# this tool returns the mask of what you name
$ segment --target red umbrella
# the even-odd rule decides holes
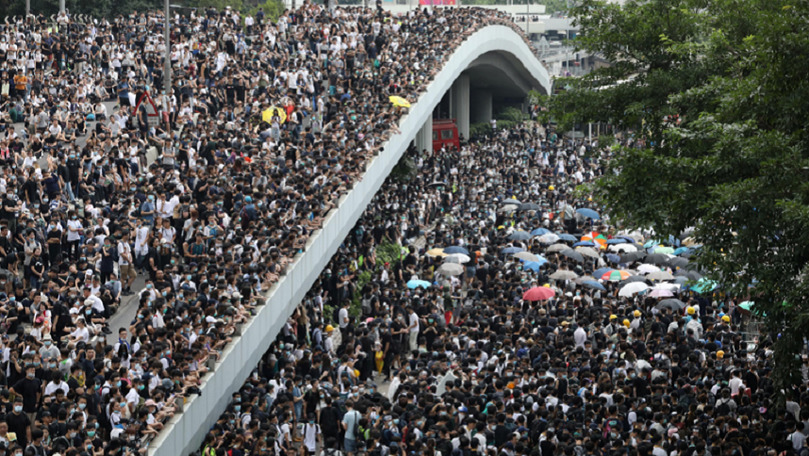
[[[523,300],[528,301],[540,301],[549,299],[555,295],[555,291],[553,289],[546,287],[534,287],[525,292],[523,296]]]

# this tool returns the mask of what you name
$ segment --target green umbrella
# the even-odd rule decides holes
[[[691,291],[692,290],[699,294],[703,294],[712,291],[718,287],[718,285],[715,281],[705,278],[703,278],[698,280],[696,284],[691,287]]]

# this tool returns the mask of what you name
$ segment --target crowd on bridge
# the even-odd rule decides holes
[[[240,324],[252,316],[255,302],[285,271],[341,195],[349,191],[392,132],[404,111],[388,102],[393,94],[415,103],[455,48],[472,33],[489,24],[514,25],[496,12],[480,9],[414,10],[402,16],[360,7],[328,9],[308,2],[272,22],[261,13],[245,18],[237,10],[203,10],[173,18],[171,32],[172,86],[166,90],[161,59],[165,46],[161,14],[148,11],[81,24],[61,15],[54,24],[42,16],[0,27],[0,326],[0,454],[48,456],[142,453],[186,398],[198,393],[210,359],[216,359]],[[138,306],[131,325],[110,328],[110,319],[122,305]],[[167,114],[155,118],[151,103]]]
[[[559,138],[555,132],[532,123],[471,141],[459,150],[409,151],[408,158],[417,171],[408,179],[390,176],[250,377],[237,392],[200,447],[201,456],[257,454],[339,456],[538,456],[561,455],[748,456],[809,454],[806,439],[809,417],[807,388],[785,391],[781,405],[772,377],[772,338],[745,334],[751,321],[749,304],[723,294],[716,283],[703,278],[688,258],[699,248],[690,238],[654,240],[652,233],[622,231],[596,212],[580,186],[602,175],[610,149]]]

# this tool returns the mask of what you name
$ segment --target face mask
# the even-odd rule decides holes
[[[241,406],[240,405],[236,405],[234,408],[235,411],[238,412],[241,410]]]
[[[51,341],[46,341],[48,340],[44,341],[44,345],[46,346],[50,346],[51,345]]]
[[[93,438],[95,435],[95,431],[93,430],[87,432],[88,437]]]
[[[121,386],[121,381],[117,381],[116,383],[116,387],[120,388]]]
[[[22,406],[14,406],[14,410],[17,414],[18,413],[22,411]]]
[[[86,403],[81,403],[78,405],[80,410],[84,410],[86,407]]]

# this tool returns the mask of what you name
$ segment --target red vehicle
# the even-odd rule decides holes
[[[435,152],[441,150],[443,146],[448,149],[455,148],[456,150],[460,149],[460,142],[458,129],[454,119],[441,119],[433,121],[433,151]]]

